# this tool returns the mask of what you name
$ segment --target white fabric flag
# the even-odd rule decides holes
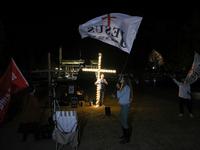
[[[142,17],[126,15],[126,14],[115,13],[112,13],[104,15],[93,19],[79,26],[79,34],[80,32],[82,38],[89,37],[91,37],[117,47],[126,52],[129,53],[131,52],[132,45],[137,33],[139,27],[142,20]]]
[[[190,70],[185,80],[185,84],[191,84],[195,82],[198,78],[199,76],[200,78],[200,55],[199,54],[195,52],[194,61]]]

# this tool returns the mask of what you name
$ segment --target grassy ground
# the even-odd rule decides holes
[[[78,108],[70,108],[70,106],[61,106],[61,110],[77,110],[81,136],[81,142],[78,149],[85,150],[130,150],[173,150],[196,150],[200,149],[199,139],[200,133],[200,109],[199,100],[194,100],[194,109],[193,111],[194,117],[192,120],[189,115],[188,110],[184,107],[184,117],[179,118],[178,88],[163,88],[152,87],[144,88],[134,87],[134,97],[131,103],[131,109],[129,113],[128,122],[130,128],[131,138],[130,137],[131,142],[124,145],[119,144],[119,140],[118,138],[121,134],[121,126],[119,120],[120,106],[117,99],[110,99],[110,95],[114,92],[115,87],[114,83],[108,83],[105,100],[105,106],[110,107],[111,113],[109,116],[105,115],[105,107],[100,107],[98,108],[89,106],[89,103],[84,103],[83,107],[78,106]],[[30,135],[26,143],[21,143],[22,135],[16,133],[20,120],[20,111],[13,119],[0,127],[0,144],[3,149],[12,149],[33,150],[46,149],[51,150],[55,149],[55,143],[52,139],[35,142],[32,135]],[[45,103],[48,98],[48,89],[40,89],[36,94],[39,98],[41,106],[40,114],[42,113],[44,108]],[[96,87],[92,84],[84,89],[91,102],[95,95]],[[47,108],[43,116],[42,122],[45,122],[45,119],[48,118],[49,112],[49,108]],[[57,97],[66,88],[62,86],[57,88]],[[69,144],[62,149],[71,149]]]

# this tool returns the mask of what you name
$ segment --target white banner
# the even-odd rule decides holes
[[[200,55],[199,54],[195,52],[194,61],[190,70],[185,80],[185,84],[191,84],[195,82],[198,78],[200,75]]]
[[[126,15],[126,14],[115,13],[111,13],[109,14],[103,15],[99,17],[93,19],[79,26],[79,34],[80,32],[82,38],[89,37],[94,38],[109,44],[115,46],[128,53],[132,52],[131,51],[132,45],[137,33],[139,27],[142,20],[142,17]]]

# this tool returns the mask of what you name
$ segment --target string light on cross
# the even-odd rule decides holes
[[[100,77],[100,73],[116,73],[116,70],[101,69],[101,63],[102,55],[103,54],[99,53],[98,62],[98,69],[93,69],[83,68],[82,71],[91,72],[97,72],[97,80],[99,83]],[[96,99],[96,105],[98,106],[100,99],[100,93],[99,84],[97,84]]]

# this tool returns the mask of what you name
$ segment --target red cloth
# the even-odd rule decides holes
[[[11,95],[20,91],[25,88],[29,86],[29,85],[26,80],[23,76],[15,63],[13,59],[11,59],[11,61],[6,71],[2,77],[1,76],[0,83],[0,122],[2,122],[3,121],[5,117],[9,106],[10,98]]]

